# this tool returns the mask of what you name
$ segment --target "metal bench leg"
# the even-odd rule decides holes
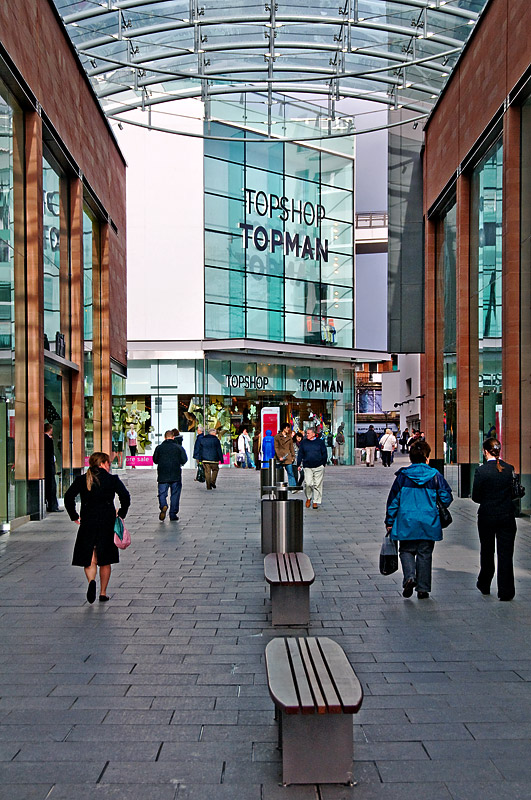
[[[284,785],[295,784],[334,783],[353,784],[353,714],[330,714],[318,715],[286,714],[282,711],[282,735],[283,781]]]
[[[309,586],[283,586],[271,585],[272,619],[273,626],[286,625],[294,625],[305,626],[309,624],[310,615],[309,596]]]

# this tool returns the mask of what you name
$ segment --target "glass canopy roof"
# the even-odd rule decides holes
[[[176,101],[196,100],[206,122],[216,119],[243,124],[276,139],[309,139],[347,136],[356,132],[356,109],[364,99],[377,104],[377,110],[407,108],[409,120],[425,119],[438,98],[487,0],[278,0],[106,0],[54,0],[107,117],[131,122],[131,112],[140,108],[144,114],[135,114],[135,123],[154,128],[184,131],[190,106]],[[381,113],[374,127],[382,126]]]

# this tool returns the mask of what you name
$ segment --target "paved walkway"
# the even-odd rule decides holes
[[[59,513],[0,537],[0,799],[7,800],[272,800],[279,798],[381,800],[472,800],[517,800],[531,797],[531,528],[528,520],[520,520],[516,551],[517,597],[511,604],[481,595],[475,588],[478,551],[474,504],[458,499],[452,508],[455,522],[435,550],[433,594],[426,602],[401,598],[400,575],[380,576],[377,567],[385,499],[395,471],[361,466],[327,469],[323,509],[305,511],[305,548],[315,567],[310,634],[331,636],[343,646],[364,686],[365,700],[355,720],[355,788],[327,785],[283,788],[272,705],[265,681],[263,652],[272,632],[260,545],[258,475],[253,471],[222,471],[216,492],[207,492],[186,473],[179,523],[158,522],[154,473],[137,470],[126,477],[134,500],[128,520],[134,542],[112,573],[109,604],[86,604],[83,570],[69,566],[76,527]]]

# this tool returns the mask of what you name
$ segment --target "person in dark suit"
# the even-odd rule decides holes
[[[61,511],[58,504],[57,495],[56,472],[56,463],[53,436],[53,425],[49,422],[44,424],[44,457],[45,479],[45,493],[46,509],[48,513]]]
[[[485,595],[490,594],[490,587],[495,571],[494,551],[497,551],[497,578],[498,598],[502,601],[511,601],[515,595],[513,563],[513,555],[516,530],[516,523],[512,500],[512,479],[514,467],[500,459],[501,445],[496,438],[488,438],[483,443],[483,453],[487,461],[477,469],[475,474],[472,495],[472,500],[479,504],[478,515],[478,530],[480,542],[480,570],[477,581],[477,588]]]
[[[76,477],[64,496],[65,507],[71,519],[79,524],[79,528],[74,549],[72,565],[84,567],[88,582],[87,597],[88,603],[93,603],[96,597],[96,576],[98,566],[100,573],[100,591],[99,602],[109,601],[106,592],[111,573],[111,564],[119,562],[119,553],[114,541],[114,526],[117,514],[124,520],[130,504],[130,495],[123,483],[117,476],[110,474],[111,463],[109,454],[96,452],[89,457],[89,468],[85,474]],[[76,498],[79,494],[81,501],[81,515],[76,512]],[[120,502],[120,507],[117,513],[114,503],[116,493]]]

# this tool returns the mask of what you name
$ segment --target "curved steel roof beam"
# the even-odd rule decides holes
[[[148,6],[166,3],[168,0],[114,0],[112,8],[102,6],[63,16],[63,20],[66,25],[92,18],[111,14],[121,10],[134,10],[142,6]],[[468,20],[476,20],[479,15],[475,12],[460,8],[446,4],[438,7],[433,5],[433,0],[391,0],[394,4],[411,8],[423,10],[427,8],[431,12],[435,12],[451,16],[456,16],[464,18]]]
[[[267,94],[268,86],[266,82],[250,86],[226,87],[209,87],[209,95],[213,96],[229,94],[234,95],[244,93]],[[197,88],[186,90],[177,94],[160,97],[152,97],[144,98],[144,107],[156,105],[170,101],[183,99],[202,98],[202,87],[198,86]],[[317,94],[329,97],[329,85],[307,87],[285,83],[275,87],[276,93],[311,94]],[[368,93],[359,93],[352,90],[345,90],[341,92],[346,97],[356,99],[363,99],[381,103],[387,106],[395,106],[395,99],[383,95]],[[398,106],[423,113],[430,113],[428,108],[409,102],[405,99],[398,97]],[[116,114],[138,109],[139,105],[136,103],[124,105],[120,110],[112,111],[106,111],[107,116],[111,117]],[[124,87],[124,91],[131,91],[130,87]]]
[[[340,73],[329,67],[292,66],[275,65],[275,72],[288,72],[313,73],[331,75],[338,79],[344,79],[355,78],[393,70],[418,66],[424,69],[440,72],[448,72],[449,66],[433,61],[434,55],[412,60],[405,59],[401,57],[398,62],[365,70],[347,71]],[[125,61],[107,56],[98,56],[98,60],[106,62],[122,68],[145,70],[160,75],[176,79],[178,78],[189,79],[193,77],[201,79],[207,79],[217,74],[225,75],[230,74],[265,71],[264,67],[247,66],[212,69],[206,69],[204,73],[197,72],[193,73],[169,69],[165,70],[148,65],[150,59],[136,58],[130,61]],[[86,71],[90,78],[109,72],[109,68],[104,66]],[[457,53],[461,50],[457,48],[437,54],[437,58],[447,58]],[[394,57],[394,53],[386,52],[377,54],[376,58],[390,60]],[[81,50],[79,55],[91,55]],[[372,51],[366,51],[367,54],[373,55]]]
[[[202,19],[192,23],[188,21],[175,22],[135,29],[127,29],[122,32],[122,40],[117,35],[110,35],[83,42],[82,46],[84,50],[90,50],[111,43],[123,40],[130,41],[143,37],[174,30],[182,30],[207,27],[220,27],[234,24],[251,25],[257,23],[267,24],[270,17],[263,15],[258,15],[254,17],[225,17]],[[358,28],[396,34],[403,37],[409,41],[413,38],[420,40],[424,39],[451,47],[462,47],[465,42],[434,33],[425,37],[423,28],[412,29],[411,27],[404,27],[360,21],[354,24],[354,29]],[[300,23],[304,25],[328,25],[337,26],[345,24],[344,18],[304,17],[294,17],[276,14],[277,23],[288,21]],[[239,49],[237,45],[233,42],[234,49]]]

